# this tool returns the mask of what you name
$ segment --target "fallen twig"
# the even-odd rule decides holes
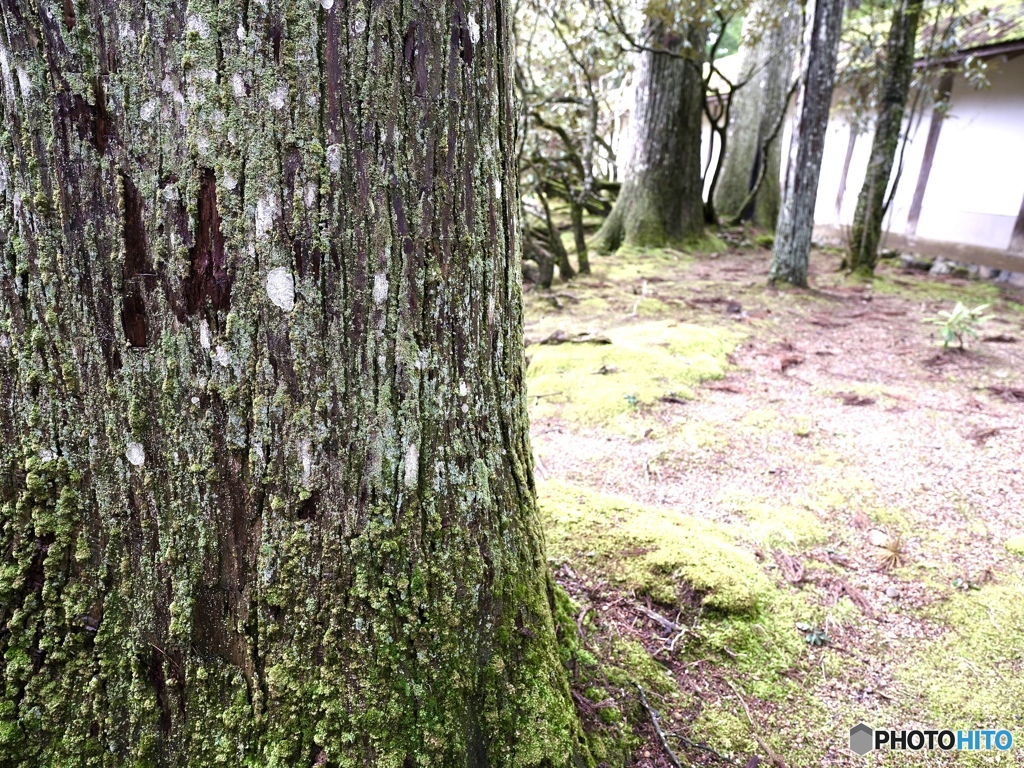
[[[738,394],[746,394],[746,390],[729,383],[712,383],[708,384],[704,384],[705,388],[717,391]]]
[[[731,681],[723,677],[721,679],[730,687],[740,702],[746,715],[751,728],[751,733],[754,739],[757,743],[765,752],[776,768],[787,768],[785,761],[767,744],[758,735],[756,726],[751,715],[749,708],[745,700]]]
[[[636,603],[634,607],[637,611],[651,619],[661,626],[664,629],[670,632],[675,632],[686,631],[686,628],[668,619],[662,615],[650,609]]]
[[[1007,387],[995,385],[987,387],[988,391],[1010,402],[1024,402],[1024,388]]]
[[[657,712],[648,704],[644,690],[639,684],[634,683],[639,693],[641,704],[650,719],[663,750],[671,764],[676,768],[684,768],[668,744],[666,737],[660,725]]]
[[[842,400],[845,405],[852,406],[864,406],[873,404],[876,402],[874,398],[860,395],[856,393],[838,393],[837,396]]]
[[[804,580],[804,569],[801,563],[791,556],[779,550],[774,550],[773,556],[781,571],[786,580],[792,584],[797,585]]]
[[[689,402],[686,398],[680,397],[674,394],[667,394],[659,398],[660,401],[671,404],[680,404],[685,405]]]

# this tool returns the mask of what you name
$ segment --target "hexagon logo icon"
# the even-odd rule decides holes
[[[850,747],[851,751],[860,756],[865,755],[873,749],[873,728],[862,722],[860,722],[851,728],[849,737]]]

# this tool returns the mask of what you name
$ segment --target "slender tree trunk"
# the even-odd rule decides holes
[[[841,173],[835,208],[836,222],[841,221],[842,206],[846,190],[849,172],[857,141],[859,134],[855,125],[851,125],[848,139],[848,143],[844,161],[843,169]]]
[[[710,163],[710,159],[716,135],[720,142],[719,159],[728,153],[728,125],[730,120],[731,102],[731,93],[719,105],[719,112],[714,112],[710,107],[710,98],[711,94],[705,93],[704,102],[704,112],[710,124],[709,160],[705,167],[705,179]],[[722,163],[718,162],[715,166],[708,188],[707,198],[704,202],[704,224],[711,226],[716,226],[720,223],[715,201],[717,187],[722,169]],[[719,99],[724,98],[719,94]]]
[[[805,31],[800,88],[796,108],[796,116],[781,208],[777,224],[769,276],[771,282],[783,281],[806,288],[809,257],[819,176],[834,82],[837,52],[845,0],[815,0],[809,10],[809,22]]]
[[[695,27],[688,32],[689,50],[697,58],[689,59],[660,52],[643,52],[637,75],[635,107],[631,115],[633,146],[623,185],[612,211],[595,237],[596,247],[601,250],[613,250],[623,243],[643,247],[657,247],[694,237],[703,231],[703,210],[700,150],[703,79],[701,67],[705,42],[703,30]],[[653,37],[652,45],[673,52],[684,52],[683,39],[676,34],[664,31]]]
[[[852,227],[847,266],[850,270],[869,275],[873,273],[877,260],[883,222],[887,208],[886,195],[896,153],[899,146],[904,114],[913,74],[915,41],[922,10],[922,0],[903,0],[894,9],[887,44],[882,96],[866,176],[859,196]]]
[[[715,192],[715,207],[720,216],[733,220],[751,219],[760,226],[771,228],[776,224],[780,202],[781,141],[776,127],[787,109],[790,92],[789,86],[799,41],[799,12],[784,3],[773,2],[752,12],[757,23],[770,25],[756,44],[747,46],[740,81],[745,84],[732,92],[727,146]],[[759,178],[763,178],[752,201],[749,194]],[[770,14],[773,5],[778,10]],[[762,163],[767,166],[762,173]]]
[[[544,212],[547,235],[546,239],[552,256],[559,269],[559,273],[562,280],[567,282],[575,276],[575,272],[570,263],[567,252],[561,239],[561,234],[553,219],[547,198],[539,184],[537,190],[537,195],[541,203]]]
[[[503,5],[486,0],[409,3],[128,3],[94,0],[51,6],[7,0],[0,3],[0,284],[0,759],[4,766],[512,766],[564,766],[581,757],[578,726],[557,651],[531,469],[524,394],[510,38]]]
[[[580,274],[590,274],[590,268],[586,241],[583,220],[583,208],[573,200],[570,204],[571,218],[578,264]]]

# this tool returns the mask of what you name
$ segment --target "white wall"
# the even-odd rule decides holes
[[[915,237],[1006,250],[1024,195],[1024,55],[1011,60],[1001,57],[988,59],[991,87],[978,91],[971,89],[961,77],[954,79],[949,112],[941,128]],[[857,137],[841,211],[836,215],[835,205],[849,140],[849,126],[841,115],[833,115],[828,129],[815,215],[817,225],[849,226],[866,170],[872,137],[870,131]],[[911,129],[902,173],[887,221],[890,232],[904,234],[931,120],[931,108],[926,108]]]

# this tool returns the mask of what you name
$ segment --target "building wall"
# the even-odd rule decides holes
[[[903,170],[887,219],[888,232],[905,238],[955,243],[989,249],[1006,250],[1024,198],[1024,55],[1008,60],[1003,56],[988,59],[991,87],[973,91],[961,77],[954,78],[950,99],[950,109],[941,127],[916,232],[908,232],[908,216],[918,180],[932,116],[931,107],[923,109],[910,127],[910,139],[905,149]],[[872,137],[870,132],[856,137],[840,207],[836,206],[850,138],[850,125],[841,115],[833,115],[828,131],[815,214],[816,225],[841,233],[852,221],[869,156]]]

